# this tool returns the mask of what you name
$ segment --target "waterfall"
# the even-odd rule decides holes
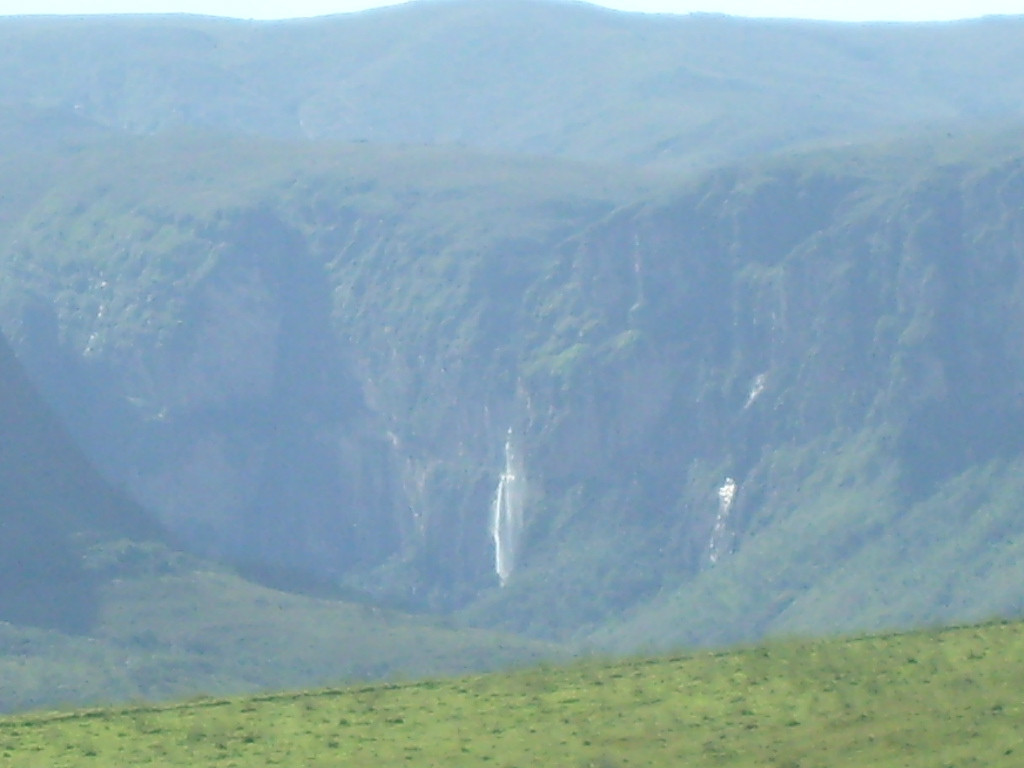
[[[744,406],[744,410],[748,409],[764,391],[767,381],[767,373],[759,373],[754,379],[748,397]]]
[[[718,511],[708,545],[708,559],[712,565],[718,562],[722,542],[726,535],[726,526],[738,485],[731,477],[726,477],[724,482],[719,488],[717,493],[719,502]]]
[[[495,558],[495,570],[502,586],[506,584],[515,566],[524,525],[523,516],[525,481],[522,470],[522,465],[514,446],[513,433],[510,427],[505,444],[505,465],[498,482],[492,507],[491,534],[494,542]]]

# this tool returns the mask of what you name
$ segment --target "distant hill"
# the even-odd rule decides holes
[[[0,21],[0,81],[5,83],[0,106],[64,111],[119,131],[150,133],[183,127],[283,138],[361,140],[379,143],[455,144],[503,152],[641,164],[706,165],[812,143],[829,144],[942,124],[954,130],[1024,118],[1018,95],[1024,87],[1023,19],[995,18],[966,23],[851,25],[787,21],[754,21],[709,15],[651,16],[614,12],[580,3],[537,0],[418,2],[364,13],[289,22],[248,22],[192,17],[6,18]]]
[[[315,598],[256,585],[229,571],[155,544],[121,540],[91,547],[85,556],[85,571],[95,589],[90,596],[96,609],[90,628],[74,633],[0,621],[0,712],[129,701],[148,701],[242,693],[341,682],[406,679],[497,669],[567,657],[566,649],[496,633],[461,629],[445,623],[332,596]],[[62,584],[61,595],[75,598],[79,588],[74,582]]]

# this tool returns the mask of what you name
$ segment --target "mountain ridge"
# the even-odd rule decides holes
[[[6,54],[0,57],[0,73],[10,74],[5,103],[65,108],[120,131],[150,133],[180,126],[292,138],[464,144],[486,150],[683,167],[704,166],[812,142],[853,141],[928,124],[1020,119],[1013,73],[1021,20],[1015,17],[936,25],[857,25],[704,17],[648,17],[567,3],[464,3],[412,4],[317,20],[250,22],[194,18],[8,19],[0,23]],[[959,48],[965,63],[946,72],[944,63]]]

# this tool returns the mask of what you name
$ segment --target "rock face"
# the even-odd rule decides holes
[[[161,536],[158,526],[122,494],[113,490],[99,477],[33,388],[6,341],[0,338],[0,497],[0,583],[0,621],[61,629],[74,632],[86,630],[95,618],[97,602],[93,575],[82,566],[85,554],[95,541],[121,537],[147,538]]]
[[[614,80],[635,102],[587,104],[576,146],[571,119],[541,137],[537,102],[501,135],[423,120],[402,128],[390,113],[402,57],[366,70],[345,59],[286,108],[244,88],[203,111],[159,67],[136,69],[190,109],[147,103],[136,88],[82,104],[90,136],[66,126],[26,155],[0,162],[8,193],[0,202],[0,322],[32,376],[98,466],[197,551],[284,570],[297,570],[393,601],[517,631],[629,648],[649,641],[727,642],[779,631],[861,628],[1017,611],[1024,598],[1013,570],[1022,528],[1016,502],[1024,417],[1020,386],[1022,164],[1016,128],[983,133],[972,123],[907,139],[848,144],[852,135],[983,112],[994,120],[1017,119],[998,88],[971,101],[964,81],[944,90],[869,77],[871,57],[903,52],[915,62],[956,32],[970,50],[1018,50],[1019,24],[880,30],[689,20],[777,53],[794,41],[842,42],[842,66],[800,47],[801,77],[762,91],[750,71],[767,74],[732,49],[702,63],[716,71],[716,89],[668,56],[694,29],[632,20],[617,32],[607,61],[625,60],[648,32],[652,71]],[[297,25],[256,29],[197,22],[173,39],[202,51],[203,68],[257,40],[309,34]],[[505,6],[448,3],[417,7],[408,22],[436,19],[426,40],[455,39]],[[276,143],[254,134],[293,135],[296,114],[317,135],[346,137],[381,123],[368,144]],[[380,116],[349,115],[327,96],[381,91]],[[573,164],[551,155],[658,162],[666,154],[661,173]],[[493,157],[463,146],[388,146],[395,139],[464,142],[549,155]],[[556,86],[587,74],[574,70],[531,84],[531,98],[567,99]],[[682,103],[690,115],[702,103],[710,121],[666,137]],[[182,123],[245,133],[248,139],[159,132]],[[752,162],[749,154],[802,142],[819,148]],[[118,22],[126,33],[169,39],[160,24]],[[748,133],[764,114],[781,112],[799,122]],[[590,35],[617,28],[614,14],[585,15]],[[851,103],[875,105],[849,124],[837,118]],[[719,142],[707,140],[724,114],[736,118]],[[852,80],[834,93],[822,85],[835,70]],[[386,30],[398,12],[359,17]],[[32,33],[52,46],[56,28],[31,24]],[[899,117],[880,119],[877,107],[898,102]],[[463,110],[423,110],[457,122]],[[96,47],[94,27],[74,44]],[[46,64],[48,90],[63,83]],[[624,116],[651,115],[644,130]],[[909,93],[931,105],[914,112]]]
[[[138,308],[134,303],[103,302],[85,328],[66,324],[55,332],[66,341],[30,339],[25,342],[49,348],[26,349],[26,360],[43,363],[59,356],[66,361],[58,383],[39,370],[41,385],[50,388],[72,381],[85,393],[65,415],[84,441],[96,451],[105,470],[180,535],[205,552],[240,559],[265,559],[278,565],[300,563],[329,577],[380,561],[397,548],[396,492],[390,465],[390,446],[365,405],[346,350],[332,324],[330,291],[323,265],[310,259],[304,239],[265,209],[257,209],[182,231],[197,261],[186,264],[188,287],[165,298],[176,313],[166,326],[153,329],[150,314],[133,330],[143,339],[126,343],[121,337]],[[122,274],[98,282],[113,294],[136,290]],[[87,258],[75,265],[86,272],[96,266]],[[75,308],[57,307],[58,314],[71,317]],[[147,258],[161,258],[143,245]],[[29,316],[47,311],[35,306]],[[61,392],[50,390],[59,405]]]
[[[953,164],[921,160],[909,180],[864,150],[841,155],[811,155],[753,169],[716,171],[641,202],[624,204],[611,197],[564,203],[556,215],[530,217],[555,205],[547,193],[512,200],[503,181],[483,186],[465,223],[454,229],[436,188],[405,188],[401,205],[321,187],[351,177],[343,167],[270,203],[239,204],[201,217],[182,216],[173,203],[147,209],[144,222],[121,219],[109,199],[94,203],[110,217],[99,223],[89,209],[67,215],[67,231],[94,226],[97,240],[146,255],[142,275],[99,270],[96,252],[71,253],[22,240],[23,257],[40,276],[60,268],[83,290],[60,294],[51,309],[10,301],[3,312],[30,368],[107,471],[198,550],[312,572],[408,604],[462,610],[475,621],[546,635],[577,633],[676,590],[761,590],[760,613],[691,607],[685,640],[737,639],[784,626],[820,583],[882,542],[884,532],[925,504],[946,515],[966,472],[1000,472],[1024,449],[1016,346],[1020,164],[1015,154],[963,155]],[[789,566],[774,586],[741,569],[764,546]],[[988,513],[1016,531],[1013,507],[993,501]],[[145,295],[146,269],[155,269],[171,286]],[[871,606],[849,612],[851,624],[878,622]],[[25,296],[32,284],[8,281],[7,296]],[[906,615],[928,617],[930,596]],[[651,607],[664,625],[677,609]],[[978,499],[1009,493],[996,482]],[[397,166],[425,161],[413,150]],[[76,398],[61,397],[71,380]]]

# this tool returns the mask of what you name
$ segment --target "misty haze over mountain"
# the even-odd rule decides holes
[[[1024,17],[923,25],[860,25],[621,14],[572,2],[429,2],[317,20],[260,23],[187,17],[0,18],[0,325],[18,359],[2,360],[7,451],[1,458],[4,584],[0,648],[72,660],[82,679],[120,653],[149,663],[73,696],[175,695],[193,683],[217,690],[482,667],[582,648],[617,651],[741,642],[776,634],[821,634],[1018,615],[1022,606],[1020,490],[1024,455],[1024,149]],[[289,629],[321,650],[313,663],[281,639],[282,669],[272,674],[258,638],[284,637],[274,606],[287,606]],[[369,645],[340,663],[322,626]],[[36,681],[4,707],[60,698]],[[228,634],[253,655],[233,658]]]

